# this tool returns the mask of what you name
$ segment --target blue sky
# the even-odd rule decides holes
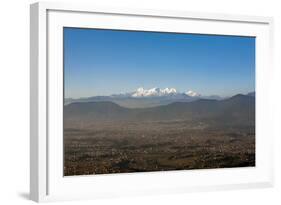
[[[156,87],[164,88],[169,87],[173,87],[182,92],[192,90],[203,95],[210,95],[231,96],[240,93],[247,93],[255,90],[255,38],[251,37],[187,34],[164,33],[154,32],[126,31],[70,28],[64,28],[64,64],[65,98],[75,98],[100,95],[106,95],[122,93],[134,91],[139,87],[149,88]]]

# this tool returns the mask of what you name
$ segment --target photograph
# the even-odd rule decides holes
[[[256,167],[255,100],[256,93],[255,84],[256,37],[250,36],[220,35],[209,34],[107,29],[93,28],[63,27],[63,97],[62,101],[63,111],[63,175],[68,176],[131,173],[162,171]]]

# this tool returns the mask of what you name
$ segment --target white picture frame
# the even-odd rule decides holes
[[[36,202],[47,201],[122,196],[150,194],[230,189],[260,187],[273,187],[273,135],[271,125],[273,111],[268,93],[271,87],[272,71],[273,19],[269,17],[248,16],[178,11],[164,11],[120,8],[102,8],[87,4],[53,3],[40,2],[31,5],[30,20],[30,83],[30,114],[31,118],[30,137],[30,198]],[[74,27],[97,28],[176,32],[255,36],[257,40],[256,47],[256,168],[239,168],[161,172],[129,174],[120,174],[80,177],[63,177],[62,150],[62,103],[61,98],[63,90],[62,73],[62,30],[64,26]]]

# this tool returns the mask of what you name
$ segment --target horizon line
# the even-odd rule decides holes
[[[132,91],[130,92],[125,92],[116,94],[104,95],[91,95],[87,96],[73,97],[69,97],[63,96],[64,99],[85,99],[93,97],[110,97],[116,95],[124,95],[133,93],[136,91]],[[253,90],[255,91],[241,92],[239,92],[235,94],[229,95],[224,96],[215,94],[207,95],[199,94],[201,95],[197,96],[195,97],[206,97],[217,96],[221,98],[229,98],[240,94],[243,95],[247,95],[251,93],[255,93],[257,91]],[[138,99],[139,98],[159,97],[164,97],[162,96],[141,96],[137,97],[129,96],[130,97]],[[187,95],[186,92],[178,92],[177,90],[177,94],[183,94]],[[190,97],[194,97],[194,96],[190,96]]]

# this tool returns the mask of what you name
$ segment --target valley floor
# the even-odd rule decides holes
[[[64,176],[118,173],[141,172],[151,171],[174,170],[202,169],[217,168],[242,167],[255,166],[255,126],[244,127],[240,126],[211,126],[203,122],[192,123],[187,121],[171,121],[165,122],[124,123],[99,123],[85,127],[69,127],[65,126],[64,133]]]

